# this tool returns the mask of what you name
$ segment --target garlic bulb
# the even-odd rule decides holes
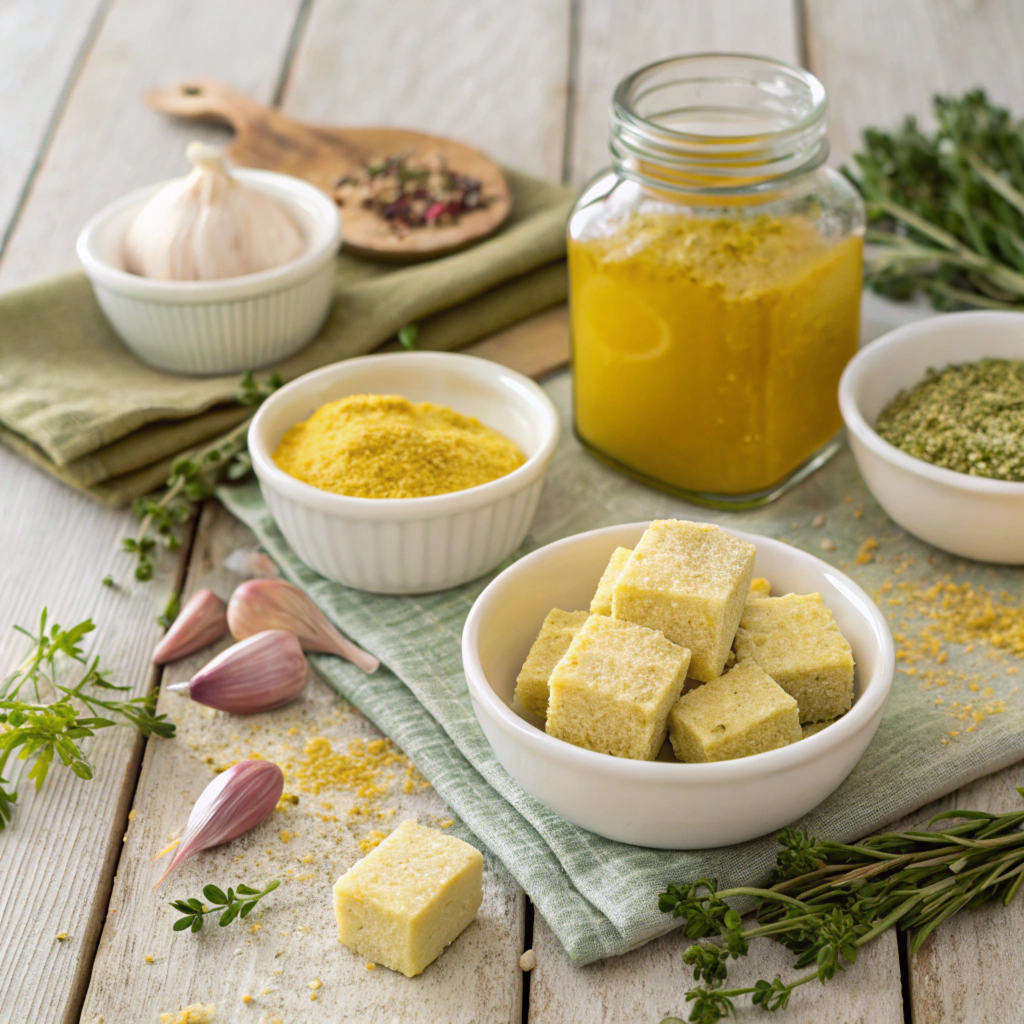
[[[217,149],[195,141],[188,146],[187,155],[194,165],[192,173],[165,186],[142,208],[128,228],[123,243],[124,266],[128,271],[145,277],[179,281],[224,279],[263,271],[298,257],[305,246],[302,231],[280,201],[231,177]]]

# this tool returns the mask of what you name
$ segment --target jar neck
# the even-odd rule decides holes
[[[745,55],[701,54],[670,59],[650,65],[622,80],[614,94],[610,116],[610,147],[616,174],[655,191],[715,199],[773,190],[820,167],[828,156],[824,86],[810,73],[778,61]]]

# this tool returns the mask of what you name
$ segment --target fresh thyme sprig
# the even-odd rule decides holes
[[[198,503],[212,494],[217,483],[224,478],[235,480],[245,476],[251,471],[251,462],[247,450],[247,434],[251,419],[247,419],[215,442],[178,458],[172,465],[170,474],[163,492],[138,498],[133,504],[133,511],[140,522],[136,536],[123,539],[123,551],[136,556],[135,579],[141,581],[151,580],[154,573],[153,554],[158,544],[169,551],[178,548],[182,540],[182,527],[192,519]],[[251,373],[245,373],[234,399],[243,406],[255,408],[284,383],[279,373],[271,373],[264,382],[257,382]]]
[[[16,782],[3,778],[10,757],[17,751],[17,760],[32,763],[26,777],[41,788],[55,757],[78,777],[91,780],[94,771],[78,742],[100,729],[116,725],[115,717],[137,728],[143,735],[174,736],[175,726],[162,715],[155,715],[156,694],[124,700],[101,698],[95,691],[123,691],[130,688],[113,684],[108,671],[100,669],[100,657],[85,658],[81,641],[96,628],[90,618],[66,630],[57,624],[48,627],[48,610],[43,608],[37,635],[20,626],[13,627],[32,641],[32,650],[18,667],[0,683],[0,831],[10,822],[17,795]],[[80,667],[80,676],[71,686],[59,681],[60,669],[69,663]],[[23,700],[22,691],[32,698]]]
[[[864,132],[863,149],[854,156],[854,167],[844,171],[864,195],[871,225],[865,239],[876,247],[867,264],[867,280],[878,293],[902,300],[922,290],[936,308],[945,310],[961,308],[1016,309],[1024,308],[1024,127],[1009,112],[990,103],[982,90],[973,90],[960,97],[934,97],[933,106],[938,129],[925,133],[911,116],[894,132],[871,128]]]
[[[874,836],[854,845],[818,841],[797,830],[785,830],[777,837],[781,847],[768,889],[746,887],[718,890],[715,879],[702,879],[685,886],[670,885],[659,897],[659,909],[685,920],[684,934],[690,939],[715,939],[687,947],[682,958],[700,984],[686,993],[692,1024],[712,1024],[735,1013],[735,999],[749,994],[752,1003],[769,1012],[786,1007],[793,990],[816,979],[824,983],[856,961],[858,949],[892,927],[909,932],[912,955],[939,924],[964,908],[974,908],[998,899],[1006,906],[1018,892],[1024,872],[1024,810],[998,815],[982,812],[955,810],[938,815],[928,823],[929,830],[908,830]],[[796,954],[795,969],[814,968],[790,982],[760,980],[748,987],[727,988],[728,961],[746,955],[750,938],[771,937]],[[739,914],[725,902],[732,897],[753,897],[757,906],[756,925],[744,930]],[[939,830],[930,830],[937,822],[961,818],[963,823]],[[673,1024],[679,1018],[666,1018],[661,1024]]]
[[[170,906],[184,915],[174,922],[173,931],[190,930],[194,933],[202,930],[205,914],[220,913],[219,924],[222,928],[231,923],[236,917],[245,918],[255,907],[259,900],[277,888],[280,884],[279,880],[273,880],[261,891],[243,884],[238,886],[237,891],[229,887],[226,892],[211,883],[203,887],[203,895],[210,905],[204,905],[200,900],[193,898],[171,901]]]

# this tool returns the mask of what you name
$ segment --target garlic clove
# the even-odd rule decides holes
[[[190,598],[154,651],[151,662],[158,666],[182,658],[220,639],[229,630],[225,603],[209,589],[202,589]]]
[[[277,629],[254,634],[238,642],[214,658],[188,682],[171,685],[165,689],[177,692],[187,691],[192,700],[209,707],[236,715],[252,714],[273,709],[288,703],[302,693],[308,682],[309,668],[299,640],[293,633]]]
[[[168,868],[154,886],[158,886],[180,863],[199,851],[223,844],[247,832],[265,819],[276,807],[283,791],[284,779],[280,768],[274,763],[261,760],[249,760],[231,766],[212,780],[197,800],[190,814],[180,843]]]
[[[121,251],[126,271],[142,276],[166,280],[209,280],[236,277],[267,270],[299,257],[306,245],[302,232],[289,211],[272,195],[233,178],[216,148],[193,141],[186,151],[195,168],[187,177],[167,183],[142,207],[126,230]]]
[[[253,579],[241,584],[233,593],[228,605],[227,616],[232,635],[239,640],[265,630],[282,629],[294,633],[298,638],[304,650],[334,654],[349,660],[368,673],[375,671],[380,665],[378,660],[342,636],[333,626],[308,595],[299,588],[282,580],[270,579]]]

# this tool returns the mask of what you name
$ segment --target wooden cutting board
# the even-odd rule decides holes
[[[498,165],[478,151],[453,140],[404,129],[381,127],[322,127],[295,122],[278,111],[263,106],[214,79],[197,78],[147,92],[146,101],[153,109],[176,116],[225,123],[235,131],[235,140],[225,151],[227,158],[240,166],[267,169],[306,179],[333,196],[339,179],[359,173],[368,165],[389,156],[403,156],[412,164],[435,166],[438,159],[454,171],[480,180],[486,206],[461,215],[456,224],[411,228],[400,234],[376,212],[353,202],[342,206],[343,246],[359,255],[402,262],[433,258],[462,249],[494,233],[511,211],[511,198],[506,178]]]

